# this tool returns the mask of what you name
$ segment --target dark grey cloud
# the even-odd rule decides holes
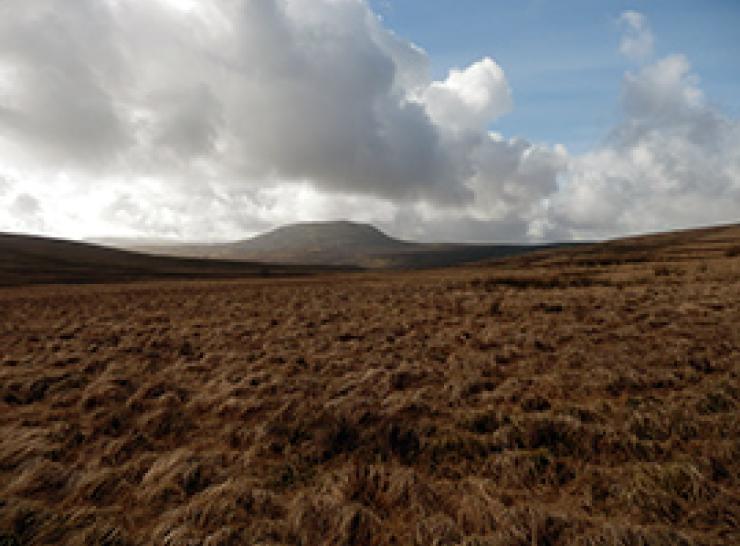
[[[435,102],[423,103],[423,86],[434,86],[424,78],[425,55],[386,30],[363,2],[250,0],[196,3],[190,12],[179,11],[166,1],[140,3],[84,0],[70,5],[51,1],[15,2],[6,5],[0,29],[0,61],[14,77],[6,83],[0,110],[0,135],[23,149],[32,164],[42,158],[50,167],[105,168],[126,173],[189,179],[193,160],[215,177],[256,185],[265,179],[308,181],[333,192],[363,193],[395,199],[461,202],[473,198],[464,183],[468,169],[445,132],[430,116]],[[480,88],[491,87],[491,95],[471,113],[482,127],[498,111],[496,86],[506,86],[502,70],[490,60],[477,73],[496,72],[495,80],[472,83]],[[462,85],[448,91],[448,101],[465,92]]]
[[[5,1],[0,7],[0,66],[5,67],[0,106],[0,135],[16,143],[19,151],[28,155],[28,160],[62,166],[82,164],[89,167],[99,166],[124,150],[133,141],[124,111],[119,110],[113,87],[124,83],[121,53],[108,37],[115,34],[115,21],[105,3],[91,0],[81,0],[72,7],[48,0],[34,0],[29,2]]]
[[[200,84],[190,88],[172,90],[160,94],[151,100],[158,103],[158,122],[152,137],[152,143],[155,149],[168,151],[178,158],[210,157],[215,154],[219,136],[224,124],[222,105],[207,84]]]
[[[0,74],[10,75],[0,82],[0,147],[21,152],[22,160],[7,166],[28,176],[57,172],[47,183],[68,184],[88,178],[95,186],[110,185],[113,202],[123,193],[147,200],[140,180],[156,180],[171,187],[174,202],[177,194],[220,185],[223,192],[253,192],[280,184],[308,184],[330,195],[361,195],[407,205],[425,201],[444,207],[469,206],[475,199],[470,179],[481,169],[474,157],[489,138],[484,129],[492,119],[511,108],[510,91],[502,70],[491,58],[451,73],[447,81],[434,82],[428,77],[426,53],[384,28],[364,2],[356,0],[227,0],[192,3],[187,10],[168,0],[148,2],[83,1],[63,5],[52,0],[14,1],[4,4],[0,26]],[[118,206],[104,208],[110,220],[137,217]],[[142,229],[165,229],[157,223],[141,221]]]

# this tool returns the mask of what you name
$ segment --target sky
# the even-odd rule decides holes
[[[571,152],[586,152],[606,137],[609,127],[617,121],[621,77],[635,65],[616,48],[623,27],[618,24],[619,16],[626,11],[638,11],[646,17],[652,30],[655,58],[681,52],[690,59],[695,73],[701,76],[703,90],[721,109],[740,117],[740,5],[739,1],[661,0],[614,1],[610,0],[568,0],[564,1],[528,0],[517,2],[497,0],[467,0],[457,3],[464,9],[456,9],[453,0],[434,0],[423,2],[416,0],[374,0],[371,5],[389,28],[424,48],[429,53],[432,75],[436,79],[444,79],[450,67],[463,67],[484,56],[491,56],[503,67],[515,95],[516,108],[495,123],[495,128],[505,134],[520,134],[539,142],[564,143]]]
[[[289,222],[342,219],[370,222],[396,236],[427,241],[514,242],[592,239],[740,221],[740,35],[740,3],[735,0],[569,1],[263,0],[4,0],[0,5],[0,230],[74,238],[111,236],[203,240],[237,240]]]

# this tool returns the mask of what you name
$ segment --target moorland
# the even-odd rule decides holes
[[[300,276],[192,279],[174,276],[151,281],[67,285],[11,286],[0,291],[0,544],[208,545],[259,544],[608,546],[739,545],[740,539],[740,226],[725,226],[632,238],[574,248],[546,249],[520,256],[445,269],[359,272],[333,271]]]

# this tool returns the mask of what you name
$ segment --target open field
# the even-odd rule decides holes
[[[229,281],[180,281],[119,285],[4,288],[0,297],[0,545],[31,544],[180,545],[285,544],[528,546],[674,546],[740,544],[740,227],[729,227],[640,238],[590,247],[547,251],[468,268],[400,273],[364,273],[302,278]]]

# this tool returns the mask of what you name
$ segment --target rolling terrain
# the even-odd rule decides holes
[[[584,247],[552,249],[471,266],[427,271],[375,272],[276,279],[174,281],[134,284],[0,288],[0,544],[225,545],[714,546],[740,544],[740,226],[727,226],[628,239]]]
[[[310,267],[188,258],[179,258],[155,256],[103,247],[98,245],[41,237],[0,233],[0,286],[14,286],[31,284],[86,283],[97,283],[170,279],[215,278],[232,278],[274,275],[298,275],[329,271],[337,268],[314,266]]]
[[[404,241],[392,238],[371,225],[345,221],[310,222],[287,225],[246,240],[228,243],[196,244],[138,244],[134,241],[99,240],[100,242],[133,250],[174,256],[258,261],[291,264],[350,266],[374,269],[413,269],[452,266],[487,259],[518,255],[554,245],[460,244],[435,244]]]

